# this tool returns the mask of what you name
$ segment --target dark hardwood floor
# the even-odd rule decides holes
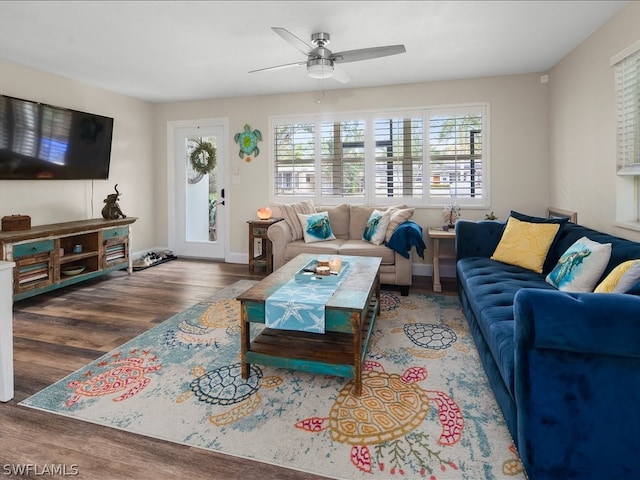
[[[32,469],[53,465],[65,465],[68,473],[78,472],[77,478],[95,480],[137,479],[243,479],[247,478],[288,480],[318,479],[322,477],[154,439],[18,406],[21,401],[161,322],[240,279],[262,279],[265,273],[249,273],[246,265],[178,259],[129,275],[124,272],[114,272],[104,277],[14,303],[14,342],[15,396],[12,401],[0,404],[0,476],[7,478],[43,478]],[[431,277],[415,277],[412,292],[431,292]],[[443,279],[444,293],[456,294],[455,279]],[[12,467],[31,466],[30,474],[11,476]]]

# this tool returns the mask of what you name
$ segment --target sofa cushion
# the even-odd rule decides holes
[[[305,243],[304,240],[298,240],[288,243],[285,248],[285,260],[288,261],[294,258],[298,255],[304,253],[323,255],[333,255],[338,254],[341,246],[346,240],[337,239],[335,240],[330,240],[321,242],[309,243]]]
[[[327,212],[319,212],[306,215],[298,213],[298,217],[300,221],[303,231],[303,238],[306,243],[311,243],[336,239],[332,232],[331,226]]]
[[[325,211],[328,213],[333,233],[337,239],[349,239],[350,209],[348,203],[335,206],[320,206],[316,207],[318,212]]]
[[[556,266],[545,278],[548,283],[562,291],[573,292],[592,292],[610,260],[612,243],[602,244],[591,240],[585,236],[578,240],[562,254]]]
[[[504,263],[523,267],[538,273],[542,273],[544,263],[552,243],[560,227],[558,223],[537,223],[521,221],[514,217],[509,217],[507,224],[500,241],[491,258]]]
[[[391,215],[390,220],[385,236],[385,242],[389,241],[395,230],[399,225],[411,219],[415,211],[415,208],[406,208],[404,205],[399,207],[389,207],[387,211],[389,211]]]
[[[523,288],[530,288],[555,289],[544,281],[544,277],[540,274],[524,268],[499,262],[485,257],[472,257],[461,259],[457,263],[458,280],[467,296],[470,307],[504,382],[512,396],[514,392],[514,317],[513,304],[515,293]]]
[[[350,205],[350,215],[349,238],[352,239],[356,239],[361,241],[367,222],[372,213],[375,209],[375,207],[356,205]]]
[[[553,267],[564,252],[581,237],[586,236],[593,241],[601,243],[612,243],[612,248],[610,261],[601,278],[600,281],[607,275],[617,266],[626,261],[640,258],[640,242],[635,242],[631,240],[625,239],[579,225],[569,223],[565,225],[558,235],[558,241],[552,248],[549,253],[549,257],[554,260]]]
[[[372,243],[376,245],[381,245],[384,241],[391,214],[387,211],[374,210],[367,221],[365,229],[362,236],[362,240]]]
[[[277,205],[280,210],[280,213],[291,229],[293,240],[298,240],[303,238],[303,232],[301,224],[297,214],[299,213],[306,214],[315,213],[316,210],[312,200],[296,203]]]
[[[629,289],[625,292],[626,294],[639,295],[640,295],[640,281],[635,284]]]
[[[629,260],[619,265],[611,271],[607,277],[597,286],[594,292],[599,293],[625,293],[631,289],[636,283],[640,281],[640,260]]]
[[[533,216],[525,214],[512,210],[509,215],[521,221],[533,223],[548,223],[561,225],[560,226],[559,230],[550,247],[549,251],[553,250],[555,245],[559,240],[560,234],[568,223],[570,218],[549,218]],[[552,258],[548,253],[543,266],[543,272],[548,273],[554,268],[557,258]]]
[[[358,239],[356,240],[350,240],[344,241],[340,247],[339,252],[342,255],[366,256],[371,257],[382,257],[382,264],[386,264],[391,265],[395,264],[395,252],[384,245],[377,245]]]

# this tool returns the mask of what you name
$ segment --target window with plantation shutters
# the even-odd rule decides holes
[[[315,193],[315,125],[311,123],[296,123],[290,124],[276,125],[274,132],[275,155],[274,162],[274,192],[276,197],[313,197]]]
[[[640,175],[640,50],[636,50],[616,63],[615,68],[617,103],[617,174],[622,175]]]
[[[386,205],[406,204],[415,206],[442,205],[455,201],[461,206],[488,206],[488,195],[486,182],[488,165],[486,133],[488,121],[485,104],[477,104],[438,109],[415,109],[403,111],[368,112],[300,118],[292,117],[272,118],[270,128],[273,135],[272,171],[273,175],[272,200],[285,202],[297,198],[312,198],[318,204],[344,203]]]
[[[429,134],[428,138],[430,183],[429,194],[434,203],[447,203],[454,198],[458,203],[477,204],[484,204],[483,199],[486,195],[483,140],[483,108],[474,109],[468,108],[455,108],[440,110],[433,110],[429,112]]]
[[[374,122],[375,148],[375,171],[374,175],[376,200],[386,198],[421,198],[423,193],[423,120],[421,111],[413,115],[376,118]]]
[[[364,198],[365,190],[365,122],[360,120],[325,123],[321,124],[321,197],[326,198]]]

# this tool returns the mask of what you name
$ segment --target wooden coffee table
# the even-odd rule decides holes
[[[360,396],[362,384],[362,367],[375,320],[380,311],[380,290],[379,273],[381,258],[375,257],[341,256],[342,260],[350,264],[347,275],[325,307],[325,334],[265,328],[252,339],[251,323],[265,323],[265,300],[287,282],[293,279],[296,273],[313,260],[326,255],[301,254],[236,298],[241,302],[241,350],[242,378],[248,378],[250,363],[279,367],[307,372],[341,376],[354,379],[354,393]]]

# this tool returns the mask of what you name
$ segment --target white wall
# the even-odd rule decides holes
[[[227,185],[230,226],[229,244],[233,256],[247,256],[246,219],[254,217],[257,208],[269,202],[268,168],[269,146],[268,118],[273,115],[417,107],[468,102],[488,102],[490,106],[491,132],[491,209],[503,220],[511,209],[533,214],[544,214],[547,204],[579,212],[579,223],[640,241],[639,232],[619,228],[614,224],[616,208],[614,78],[609,58],[640,38],[640,2],[630,2],[613,18],[557,64],[549,73],[549,84],[541,84],[539,74],[522,75],[363,89],[328,91],[319,105],[317,93],[207,100],[195,102],[154,105],[9,62],[0,60],[0,93],[115,117],[115,125],[110,180],[103,181],[0,181],[0,216],[20,213],[31,215],[33,225],[99,217],[103,200],[117,182],[122,193],[121,206],[126,215],[139,217],[134,227],[133,251],[141,251],[168,244],[166,127],[168,121],[214,118],[229,118],[232,165],[239,171],[240,185]],[[249,164],[238,158],[233,134],[242,130],[245,122],[262,131],[261,154]],[[416,212],[415,220],[424,226],[440,224],[440,209],[423,208]],[[463,218],[482,219],[486,210],[463,211]]]
[[[103,200],[117,182],[122,193],[121,206],[126,215],[139,217],[134,227],[133,250],[138,252],[168,244],[167,184],[167,122],[203,118],[229,118],[230,172],[237,168],[241,184],[227,186],[230,254],[232,258],[246,258],[248,247],[246,219],[255,218],[256,208],[269,203],[269,144],[268,119],[274,115],[422,107],[471,102],[488,102],[490,115],[490,171],[491,205],[488,210],[464,210],[462,218],[481,219],[491,209],[503,220],[511,209],[533,214],[543,214],[549,202],[549,175],[547,125],[547,86],[541,83],[539,74],[521,75],[362,89],[328,90],[320,104],[316,93],[206,100],[191,102],[154,105],[9,62],[1,62],[0,91],[5,94],[115,117],[115,125],[110,180],[103,181],[0,181],[0,216],[18,213],[31,215],[33,225],[99,217]],[[262,131],[264,140],[260,145],[261,154],[249,164],[239,158],[232,135],[242,130],[245,123]],[[424,227],[441,224],[441,208],[420,208],[413,218]],[[417,264],[424,261],[415,257]]]
[[[616,190],[619,180],[616,175],[615,85],[614,70],[610,65],[610,58],[640,39],[640,2],[630,2],[619,13],[564,58],[549,73],[550,186],[550,203],[557,207],[578,212],[578,223],[640,242],[640,232],[616,226]]]
[[[541,83],[539,74],[530,74],[445,82],[439,82],[375,88],[327,91],[320,104],[316,93],[206,100],[158,105],[154,106],[154,150],[159,161],[167,162],[166,140],[167,122],[203,118],[229,118],[230,133],[231,171],[237,169],[241,183],[226,185],[230,236],[229,241],[232,257],[247,256],[248,243],[246,220],[255,218],[257,208],[269,203],[269,157],[270,153],[268,122],[270,116],[325,112],[340,112],[434,106],[470,102],[488,102],[490,111],[491,167],[491,207],[487,210],[463,210],[463,218],[480,219],[492,209],[502,220],[507,217],[511,209],[533,214],[545,214],[548,203],[547,87]],[[233,140],[233,135],[243,130],[244,123],[262,132],[264,141],[259,144],[261,154],[248,164],[237,156],[238,147]],[[420,208],[413,218],[424,227],[441,224],[441,208]],[[167,179],[166,168],[157,168],[156,174],[158,206],[167,205]],[[156,217],[159,244],[166,245],[168,222],[165,209],[159,208]]]
[[[101,217],[103,202],[108,193],[113,193],[115,183],[122,194],[119,204],[126,215],[139,218],[133,227],[132,251],[144,251],[156,245],[157,237],[154,220],[156,186],[154,182],[155,158],[152,154],[152,104],[92,87],[64,78],[9,62],[0,60],[0,93],[7,95],[112,117],[114,121],[113,141],[109,180],[41,180],[37,181],[13,180],[0,181],[0,216],[15,214],[31,215],[32,225],[39,225]]]

